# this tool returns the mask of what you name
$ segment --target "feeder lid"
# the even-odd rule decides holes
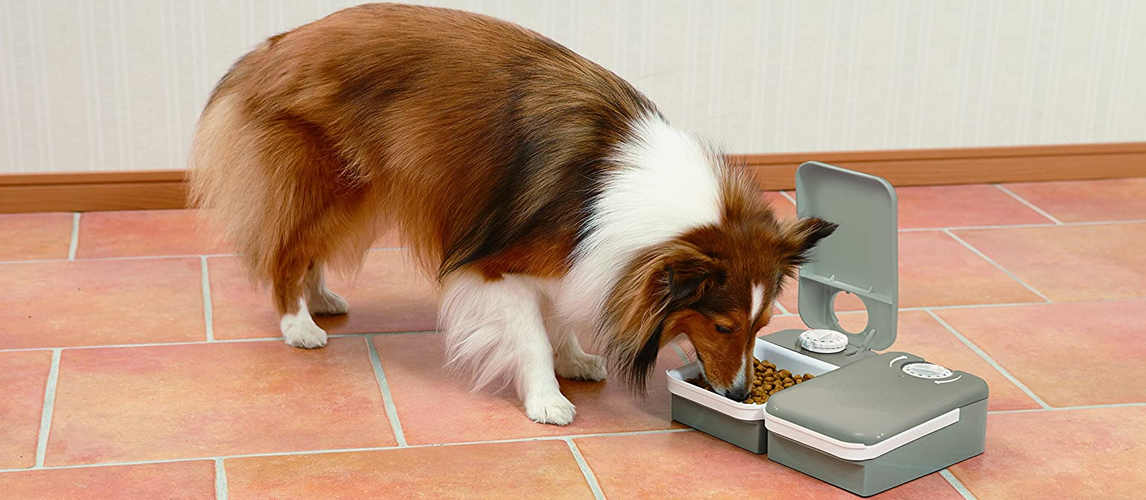
[[[799,293],[799,313],[804,323],[812,329],[833,330],[846,334],[849,344],[861,348],[880,350],[890,347],[896,339],[898,282],[897,247],[898,240],[897,200],[894,188],[882,178],[817,162],[806,162],[796,172],[797,213],[799,217],[817,217],[839,225],[833,234],[819,242],[812,252],[811,261],[800,268],[798,281]],[[858,296],[866,306],[868,323],[862,331],[850,332],[841,327],[834,311],[834,301],[838,293],[849,293]]]
[[[777,393],[768,400],[765,409],[765,419],[768,430],[844,459],[863,460],[873,458],[960,420],[960,408],[986,399],[990,393],[987,384],[975,375],[929,363],[919,356],[901,352],[889,352],[858,361]]]

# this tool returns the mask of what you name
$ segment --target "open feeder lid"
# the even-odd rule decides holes
[[[880,350],[890,347],[896,339],[898,282],[897,275],[897,198],[893,187],[882,178],[817,162],[808,162],[801,165],[796,172],[797,209],[799,217],[817,217],[840,225],[832,235],[820,241],[813,251],[812,260],[799,269],[799,313],[804,323],[812,329],[837,331],[846,334],[848,344],[861,348]],[[838,293],[851,293],[858,296],[866,306],[868,323],[861,332],[850,332],[841,327],[834,311],[834,301]]]

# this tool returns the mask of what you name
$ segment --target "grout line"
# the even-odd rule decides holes
[[[1129,224],[1139,224],[1146,223],[1146,219],[1127,219],[1123,220],[1091,221],[1080,222],[1019,224],[1014,224],[958,226],[898,229],[898,233],[975,230],[1041,228],[1061,226],[1066,227]],[[219,257],[235,257],[239,254],[229,253],[219,253],[215,254],[193,254],[99,257],[77,259],[83,261],[147,260],[152,259],[170,259],[200,257],[214,258]],[[65,262],[72,259],[37,259],[0,261],[0,265],[15,264]],[[372,252],[404,250],[409,247],[382,247],[369,249]],[[78,244],[78,234],[74,242]]]
[[[940,473],[963,497],[966,500],[977,500],[975,496],[969,491],[965,485],[946,468],[940,471]]]
[[[775,306],[781,311],[781,315],[777,315],[782,317],[785,316],[789,316],[794,315],[794,314],[790,312],[784,307],[780,301],[776,300],[777,301],[774,301]]]
[[[1056,411],[1085,410],[1113,408],[1138,407],[1146,407],[1146,402],[1139,402],[1137,403],[1116,403],[1108,404],[1086,405],[1058,407],[1054,407],[1038,409],[999,410],[990,411],[987,413],[992,415],[997,414],[1026,413]]]
[[[1051,215],[1044,210],[1025,199],[1004,186],[1000,184],[994,184],[995,187],[1021,203],[1057,225],[1064,225],[1061,221]]]
[[[1034,228],[1045,228],[1054,227],[1057,225],[1049,223],[1014,224],[985,226],[958,226],[936,227],[906,228],[898,229],[897,232],[902,233],[927,232],[935,232],[949,230],[974,230],[997,229],[1011,229]]]
[[[1139,224],[1146,223],[1146,219],[1127,219],[1119,220],[1051,223],[1015,224],[957,226],[897,229],[898,233],[952,231],[975,230],[1009,229],[1062,227],[1132,224]],[[206,257],[210,258],[223,257],[235,257],[239,254],[229,253],[221,253],[217,254],[189,254],[173,255],[139,256],[98,257],[78,259],[82,261],[135,260],[188,258],[195,257]],[[16,260],[0,261],[0,265],[9,264],[17,264],[63,262],[70,259],[30,259],[26,260]],[[369,249],[372,252],[404,250],[409,247],[382,247]]]
[[[213,254],[191,254],[157,255],[121,256],[105,257],[95,257],[79,259],[81,261],[109,261],[132,260],[147,260],[170,259],[207,257],[209,258],[238,257],[238,254],[232,253],[215,253]],[[0,264],[17,264],[62,262],[70,260],[74,260],[74,246],[71,250],[72,256],[66,259],[36,259],[0,261]],[[369,249],[370,252],[380,252],[405,250],[409,247],[382,247]],[[80,214],[77,213],[73,223],[73,228],[74,238],[71,245],[78,245],[78,230],[75,224]]]
[[[1017,303],[985,304],[970,304],[960,305],[938,306],[924,306],[904,308],[899,309],[900,312],[909,311],[945,310],[957,309],[980,308],[1005,307],[1011,307],[1035,305],[1046,305],[1046,302],[1021,302]],[[845,311],[848,312],[864,312],[862,311]]]
[[[1064,227],[1087,226],[1106,225],[1135,224],[1146,223],[1146,219],[1126,219],[1122,220],[1094,221],[1070,222],[1056,224]],[[1054,225],[1042,225],[1046,227],[1051,227]]]
[[[564,440],[567,444],[583,474],[596,500],[605,500],[605,497],[594,474],[576,445],[571,438],[565,438]]]
[[[1122,220],[1089,221],[1073,222],[1068,222],[1056,224],[1051,222],[1043,223],[1010,224],[934,227],[912,228],[898,229],[898,233],[921,232],[930,232],[946,230],[981,230],[1004,229],[1043,228],[1047,228],[1059,226],[1066,227],[1105,225],[1132,224],[1137,224],[1146,223],[1146,219],[1126,219]]]
[[[542,441],[562,441],[568,439],[664,434],[695,432],[690,428],[584,434],[560,436],[546,436],[480,441],[399,446],[371,447],[298,451],[290,452],[275,452],[229,455],[225,456],[170,459],[82,464],[45,467],[39,468],[43,470],[140,465],[162,463],[172,463],[209,460],[219,460],[247,458],[318,455],[336,453],[383,451],[406,449],[510,443]],[[0,469],[0,473],[28,471],[29,467],[20,469]]]
[[[680,345],[675,342],[673,344],[673,348],[684,363],[691,363],[691,361],[684,352]]]
[[[381,335],[385,336],[390,335],[423,334],[436,334],[440,332],[437,330],[419,330],[415,331],[382,332],[380,332],[337,334],[328,335],[328,338],[341,338],[367,336],[376,336]],[[281,340],[282,336],[275,339]]]
[[[44,467],[45,456],[54,408],[54,404],[58,379],[61,351],[60,349],[53,349],[49,376],[46,384],[43,407],[38,439],[35,464],[34,468],[38,469]]]
[[[133,256],[100,257],[77,259],[81,262],[94,261],[115,261],[138,260],[150,260],[181,259],[207,257],[211,258],[218,257],[234,257],[238,254],[182,254],[178,255],[155,255]],[[64,262],[68,259],[32,259],[30,260],[0,261],[0,264],[18,264],[43,263]]]
[[[73,219],[72,228],[69,246],[68,261],[75,260],[78,246],[78,241],[81,212],[73,212]]]
[[[399,419],[399,418],[377,349],[373,341],[373,336],[364,338],[368,345],[370,360],[379,386],[382,394],[385,410],[394,435],[399,447],[408,447]]]
[[[277,337],[244,338],[236,339],[218,339],[210,341],[158,342],[150,343],[120,344],[75,346],[51,347],[35,347],[0,349],[1,352],[39,351],[57,349],[69,350],[78,349],[127,348],[209,344],[241,343],[252,342],[282,341],[284,337]],[[439,333],[433,329],[424,331],[411,331],[341,334],[328,335],[328,338],[347,338],[386,335],[431,334]]]
[[[797,202],[791,195],[790,196],[786,190],[779,191],[779,193],[789,201],[795,206],[798,206]]]
[[[984,351],[969,340],[931,310],[927,310],[928,314],[972,350],[1030,397],[1044,409],[1052,409],[1049,405],[1039,397],[1030,389],[1021,382]]]
[[[1050,299],[1027,283],[1021,279],[1016,275],[962,239],[957,236],[949,230],[944,230],[943,232],[997,268],[1005,273],[1024,287],[1042,299],[1047,303],[1053,303]]]
[[[202,292],[206,337],[207,342],[214,342],[213,323],[213,308],[210,289],[207,257],[203,256],[201,258],[201,276]]]
[[[220,458],[215,459],[215,496],[216,500],[228,500],[229,492],[228,494],[227,483],[224,461],[221,457]]]

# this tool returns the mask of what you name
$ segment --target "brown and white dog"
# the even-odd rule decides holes
[[[661,347],[682,333],[692,341],[708,382],[722,395],[742,400],[752,379],[753,334],[767,324],[782,282],[836,226],[819,219],[778,221],[749,178],[710,145],[673,128],[648,99],[619,77],[537,33],[503,21],[461,11],[386,4],[354,7],[272,38],[239,60],[219,83],[202,114],[192,152],[192,196],[209,211],[259,282],[270,285],[287,345],[320,348],[328,339],[310,315],[345,314],[348,303],[324,285],[324,267],[354,271],[381,229],[396,224],[419,262],[443,286],[439,320],[451,365],[469,373],[478,387],[497,381],[513,383],[531,420],[560,425],[571,423],[576,409],[560,392],[556,376],[595,381],[605,378],[605,358],[583,352],[576,333],[594,333],[611,367],[638,390],[644,388]]]

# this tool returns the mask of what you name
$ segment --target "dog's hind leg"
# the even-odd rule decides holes
[[[497,280],[487,280],[479,273],[458,271],[445,278],[440,317],[441,325],[446,337],[448,366],[473,376],[476,389],[498,380],[511,380],[524,404],[527,416],[536,422],[560,425],[572,423],[576,408],[561,393],[554,371],[553,351],[543,317],[540,286],[536,279],[508,274]]]
[[[556,373],[565,379],[592,381],[600,381],[606,378],[606,362],[604,357],[586,353],[582,349],[574,326],[557,318],[550,317],[547,322],[547,326],[554,348],[555,365]]]
[[[300,246],[290,246],[278,249],[274,261],[274,273],[272,277],[272,293],[276,309],[280,315],[280,328],[286,343],[292,346],[304,348],[316,348],[325,346],[327,342],[327,334],[313,321],[308,306],[308,302],[304,297],[305,280],[312,266],[310,257],[299,250]]]
[[[324,265],[320,262],[312,262],[305,277],[305,298],[309,311],[317,315],[336,315],[345,314],[348,310],[348,304],[346,300],[328,288],[325,283],[325,274]]]

